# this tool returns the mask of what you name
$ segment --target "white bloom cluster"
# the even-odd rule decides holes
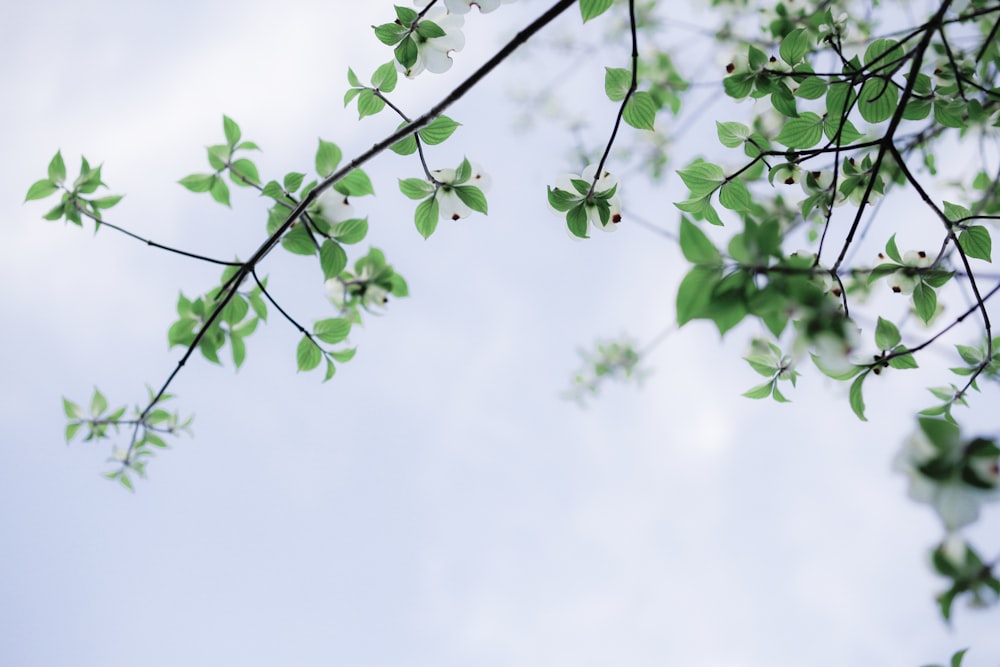
[[[905,268],[892,274],[889,279],[889,285],[893,293],[912,294],[920,280],[919,274],[912,270],[927,268],[933,264],[933,258],[923,251],[908,251],[902,255],[902,264]]]
[[[488,13],[493,11],[498,8],[502,4],[508,4],[517,0],[444,0],[447,11],[453,14],[465,14],[469,12],[472,6],[477,6],[482,13]],[[415,6],[419,8],[427,7],[432,0],[414,0]]]
[[[459,196],[453,187],[457,185],[475,186],[485,194],[491,186],[491,177],[485,173],[480,164],[469,162],[472,170],[471,176],[460,184],[456,184],[457,170],[450,168],[432,170],[431,174],[435,180],[442,184],[435,192],[435,196],[439,209],[439,218],[443,220],[458,220],[469,216],[473,211]]]
[[[406,69],[396,60],[396,68],[408,78],[413,78],[425,70],[434,73],[443,73],[450,69],[453,62],[450,55],[452,51],[460,51],[465,46],[465,36],[461,29],[464,23],[464,18],[456,13],[446,13],[438,11],[432,11],[424,18],[440,27],[446,33],[441,37],[424,38],[415,32],[412,36],[417,46],[417,58],[415,63]]]
[[[902,449],[894,461],[894,468],[907,475],[909,482],[908,493],[913,500],[931,504],[950,532],[968,525],[978,519],[981,504],[1000,499],[1000,469],[995,445],[990,441],[978,439],[965,443],[960,436],[958,427],[942,419],[921,417],[919,428],[904,441]]]
[[[318,200],[323,217],[329,222],[334,224],[354,218],[354,208],[349,202],[348,197],[332,188],[330,188],[321,194]]]
[[[594,186],[594,195],[601,195],[614,189],[614,193],[607,201],[609,213],[607,219],[602,219],[601,208],[595,201],[588,201],[584,203],[584,209],[588,222],[594,227],[605,232],[615,232],[621,219],[622,204],[618,189],[619,179],[608,171],[604,171]],[[583,196],[573,184],[574,180],[593,183],[597,172],[597,164],[590,164],[579,174],[563,174],[556,182],[554,190],[565,192],[582,200]]]

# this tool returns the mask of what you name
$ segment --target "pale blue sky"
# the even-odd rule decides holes
[[[97,1],[4,7],[0,23],[2,162],[0,173],[2,307],[5,314],[0,454],[0,664],[21,667],[260,665],[672,665],[744,667],[925,664],[972,644],[968,667],[1000,662],[994,617],[958,608],[955,631],[941,625],[931,598],[942,587],[923,562],[940,529],[929,510],[911,503],[889,465],[931,378],[890,377],[868,397],[871,422],[862,425],[849,413],[844,390],[811,371],[789,407],[739,397],[757,378],[741,361],[749,331],[738,331],[721,347],[711,326],[697,323],[671,336],[648,360],[654,373],[642,389],[612,386],[586,412],[558,398],[577,366],[576,347],[626,331],[647,340],[673,320],[672,298],[684,265],[676,248],[626,221],[617,234],[573,244],[544,204],[544,185],[573,166],[564,159],[573,139],[553,131],[513,132],[508,97],[515,85],[566,66],[518,59],[450,112],[464,125],[451,141],[431,152],[435,166],[455,166],[465,153],[493,174],[489,216],[446,224],[426,243],[412,227],[412,204],[397,192],[395,178],[420,175],[416,160],[386,154],[369,168],[379,197],[354,202],[371,221],[370,238],[409,281],[412,295],[351,334],[359,354],[328,384],[295,370],[296,333],[276,315],[248,343],[248,362],[238,373],[197,360],[176,381],[177,408],[195,414],[194,433],[157,457],[134,496],[101,479],[107,447],[63,443],[62,395],[82,402],[97,384],[114,404],[138,402],[147,383],[159,386],[179,355],[165,344],[178,289],[190,294],[208,288],[219,272],[116,236],[41,221],[46,205],[20,201],[58,147],[73,172],[81,154],[105,164],[104,181],[126,197],[108,218],[163,243],[221,256],[248,255],[264,233],[265,209],[249,191],[235,191],[232,212],[183,190],[175,180],[205,167],[203,147],[221,139],[221,115],[229,113],[264,150],[256,162],[268,178],[311,167],[317,136],[334,141],[351,157],[396,125],[388,116],[358,122],[341,104],[349,64],[364,77],[389,56],[367,26],[390,18],[390,3],[288,2],[129,3]],[[547,4],[535,0],[467,16],[467,45],[450,74],[400,84],[399,103],[418,114]],[[332,316],[318,270],[307,260],[276,252],[265,267],[275,295],[304,322]],[[600,97],[604,65],[622,62],[595,58],[564,93],[602,120],[615,109]],[[675,187],[625,202],[647,217],[672,216]],[[1000,547],[994,508],[978,532],[993,551]],[[558,23],[564,31],[579,25],[575,12]]]

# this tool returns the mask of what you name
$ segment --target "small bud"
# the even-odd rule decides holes
[[[735,65],[734,63],[730,63],[726,65],[726,69],[727,73],[732,74],[735,70]]]

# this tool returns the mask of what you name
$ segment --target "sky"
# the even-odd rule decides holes
[[[378,195],[354,200],[372,227],[366,243],[382,248],[412,291],[351,334],[359,354],[326,385],[316,373],[295,373],[296,331],[275,314],[248,342],[248,360],[238,372],[195,358],[172,386],[180,412],[195,415],[193,433],[157,456],[132,494],[105,480],[107,446],[64,442],[61,397],[85,403],[96,385],[114,405],[138,403],[169,374],[181,352],[165,339],[179,291],[194,295],[215,283],[217,269],[144,246],[120,235],[42,221],[46,203],[21,203],[58,148],[73,174],[81,154],[100,164],[111,192],[127,195],[108,219],[158,242],[220,257],[248,256],[264,236],[265,207],[251,191],[234,191],[231,211],[180,187],[178,178],[207,169],[203,148],[222,139],[222,113],[264,149],[255,161],[268,178],[310,169],[319,136],[355,156],[396,127],[389,115],[361,121],[341,104],[349,65],[364,78],[390,56],[368,27],[392,19],[391,3],[330,1],[158,3],[97,0],[8,5],[0,11],[0,147],[0,274],[4,327],[0,459],[0,664],[23,667],[263,665],[684,665],[722,667],[927,664],[971,645],[967,667],[1000,662],[994,617],[958,606],[952,629],[941,623],[932,600],[945,583],[931,575],[926,557],[941,531],[931,511],[906,499],[904,479],[891,471],[892,458],[948,359],[930,360],[920,382],[891,372],[868,396],[869,423],[854,419],[843,387],[809,371],[786,406],[740,397],[758,378],[742,361],[752,330],[739,328],[722,341],[707,322],[672,331],[649,355],[643,387],[610,385],[585,409],[560,398],[579,362],[578,348],[626,333],[643,342],[672,327],[674,294],[686,264],[675,246],[626,219],[618,233],[573,243],[545,203],[545,185],[573,167],[574,136],[544,118],[527,128],[517,92],[554,82],[567,110],[592,113],[583,138],[596,146],[616,111],[602,96],[603,66],[625,64],[625,51],[567,65],[542,46],[514,58],[448,113],[463,124],[453,139],[430,152],[432,166],[455,167],[465,154],[491,172],[490,214],[445,224],[426,242],[412,226],[412,203],[397,192],[396,178],[421,175],[416,159],[385,154],[368,168]],[[394,101],[419,115],[547,4],[536,0],[466,17],[466,45],[449,74],[402,82]],[[304,322],[333,316],[318,269],[305,259],[275,251],[263,266],[277,299]],[[625,206],[666,227],[677,223],[671,204],[684,194],[670,175],[659,188],[637,185]],[[553,25],[550,47],[565,33],[596,44],[601,25],[581,27],[574,9]],[[1000,549],[997,508],[990,508],[972,534],[991,554]],[[972,428],[996,428],[983,413],[972,410]],[[724,120],[726,110],[712,107],[699,122]]]

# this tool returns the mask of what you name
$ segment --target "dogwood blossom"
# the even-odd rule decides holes
[[[596,228],[606,232],[616,231],[617,225],[621,220],[622,203],[617,188],[614,193],[608,200],[610,210],[608,220],[602,220],[600,208],[596,202],[588,201],[583,205],[589,222]],[[580,175],[572,174],[565,174],[557,180],[554,190],[560,190],[575,196],[583,197],[573,185],[573,180],[580,180],[593,184],[597,170],[597,164],[591,164],[586,167]],[[598,195],[606,193],[619,185],[619,179],[608,171],[604,171],[594,186],[594,193]]]
[[[902,264],[904,268],[892,274],[889,279],[889,285],[894,293],[912,294],[920,279],[919,274],[912,269],[921,269],[930,267],[934,260],[925,251],[908,251],[902,255]]]
[[[323,192],[320,196],[318,200],[323,217],[330,223],[336,223],[354,218],[354,208],[349,202],[348,197],[331,188]]]
[[[461,29],[464,23],[464,18],[456,13],[449,14],[438,11],[432,11],[426,16],[426,20],[433,22],[446,33],[442,37],[425,38],[415,31],[411,36],[417,47],[417,61],[407,69],[396,60],[396,68],[407,77],[412,78],[425,70],[435,73],[442,73],[450,69],[452,62],[450,55],[451,51],[459,51],[465,46],[465,38]]]
[[[953,531],[972,523],[978,518],[981,504],[1000,498],[1000,472],[997,455],[969,456],[968,445],[961,439],[958,427],[939,419],[921,418],[919,428],[906,439],[894,462],[894,468],[907,475],[909,481],[908,494],[915,501],[931,504],[949,531]],[[934,433],[934,441],[928,432],[932,428]]]
[[[443,0],[448,11],[453,14],[465,14],[469,12],[472,6],[478,7],[481,13],[488,13],[493,11],[498,8],[502,4],[509,4],[516,0]],[[414,0],[414,5],[421,8],[426,7],[430,4],[431,0]]]
[[[458,220],[469,216],[473,211],[460,197],[455,189],[456,185],[477,187],[485,194],[491,186],[491,177],[485,173],[480,165],[470,162],[472,173],[468,180],[464,181],[460,184],[456,184],[457,173],[455,169],[449,168],[430,171],[433,178],[441,184],[436,190],[435,195],[439,211],[439,218],[443,220]]]

